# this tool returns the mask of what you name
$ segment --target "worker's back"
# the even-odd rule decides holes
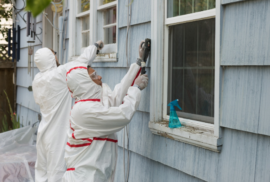
[[[37,51],[35,55],[35,62],[40,71],[35,77],[33,84],[33,90],[35,101],[40,107],[40,110],[42,115],[42,119],[38,129],[37,142],[37,153],[38,151],[36,166],[36,181],[54,181],[60,181],[66,169],[64,158],[64,150],[67,139],[66,133],[69,123],[68,119],[71,106],[71,97],[66,85],[65,76],[66,71],[64,66],[56,67],[55,58],[51,51],[46,48],[44,48]]]

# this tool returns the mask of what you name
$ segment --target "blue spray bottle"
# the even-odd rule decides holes
[[[172,101],[167,105],[170,106],[170,115],[169,124],[169,128],[177,128],[182,126],[177,115],[176,111],[174,107],[176,106],[177,107],[181,110],[183,109],[179,106],[178,101],[178,99],[177,99],[173,101]]]

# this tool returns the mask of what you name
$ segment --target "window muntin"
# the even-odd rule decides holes
[[[115,1],[117,0],[103,0],[102,4],[105,5],[103,4],[107,4]]]
[[[168,103],[173,100],[179,99],[179,103],[183,110],[181,111],[177,109],[178,116],[185,118],[198,120],[206,122],[213,123],[214,109],[214,97],[215,63],[215,18],[211,19],[182,24],[169,27],[170,28],[169,49],[169,69],[168,71],[169,75],[168,79],[169,83],[168,93]],[[169,114],[169,107],[167,110],[167,114]]]
[[[81,38],[82,40],[82,47],[86,47],[89,46],[90,36],[89,38],[90,28],[90,20],[89,16],[84,16],[86,17],[82,17],[81,20],[82,30],[81,34],[82,34]]]
[[[189,14],[207,10],[214,9],[215,7],[215,0],[167,0],[167,17],[169,18],[177,16]]]
[[[103,25],[104,33],[104,43],[107,44],[112,44],[116,43],[116,36],[117,16],[117,8],[115,7],[108,9],[104,11],[104,27]]]
[[[106,25],[116,23],[116,7],[112,7],[114,8],[111,8],[105,11],[104,16],[104,21],[105,19],[104,25]]]
[[[90,0],[80,0],[79,12],[81,13],[86,11],[90,10]]]
[[[77,0],[75,1],[77,9],[76,14],[76,20],[75,24],[76,30],[76,43],[75,54],[78,55],[82,53],[85,47],[89,46],[90,42],[90,0]]]

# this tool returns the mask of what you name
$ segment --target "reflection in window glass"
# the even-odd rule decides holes
[[[116,43],[116,26],[112,26],[114,27],[106,28],[104,30],[104,42],[105,44],[109,44]]]
[[[103,4],[105,4],[116,1],[117,0],[103,0]]]
[[[84,31],[85,30],[89,30],[90,19],[89,16],[85,16],[87,17],[83,17],[82,20],[82,30]]]
[[[81,12],[84,12],[90,10],[90,0],[81,0]]]
[[[87,33],[82,33],[82,47],[88,47],[89,45],[89,32],[85,32]]]
[[[177,109],[179,116],[191,119],[198,117],[202,120],[200,117],[206,117],[205,122],[213,122],[214,110],[214,89],[215,67],[215,19],[211,19],[178,25],[170,27],[170,63],[171,65],[169,71],[169,95],[168,102],[179,98],[179,103],[183,110],[181,112]]]
[[[105,16],[105,21],[104,25],[113,24],[111,23],[116,23],[116,7],[109,9],[105,12],[104,18]]]
[[[168,12],[167,16],[168,18],[183,15],[198,12],[206,10],[214,9],[215,7],[215,0],[168,0],[167,3],[167,12]]]

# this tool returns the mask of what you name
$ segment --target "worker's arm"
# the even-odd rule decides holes
[[[141,97],[141,92],[138,88],[134,87],[130,87],[128,91],[128,95],[124,99],[124,103],[118,107],[111,107],[107,108],[102,105],[102,103],[96,103],[90,102],[80,103],[81,105],[77,107],[74,107],[71,116],[72,126],[74,126],[76,138],[88,138],[106,136],[114,133],[119,131],[130,122],[139,104]],[[85,109],[81,109],[85,107]]]
[[[85,48],[84,52],[74,61],[87,64],[92,63],[96,56],[97,48],[95,45],[91,45],[87,47],[88,48]]]
[[[98,41],[93,45],[88,46],[81,55],[81,56],[76,59],[77,62],[85,63],[86,64],[90,66],[91,66],[92,63],[96,57],[96,56],[100,50],[104,47],[104,45],[103,41],[100,40]]]
[[[123,99],[127,93],[129,87],[132,86],[133,86],[135,80],[139,75],[141,69],[141,65],[142,59],[144,53],[142,47],[142,43],[143,45],[144,41],[141,41],[139,47],[139,58],[138,58],[136,63],[132,64],[131,65],[129,70],[120,83],[116,85],[112,93],[110,94],[108,94],[108,98],[109,104],[111,107],[114,106],[118,106],[123,103]]]
[[[120,106],[118,105],[122,104],[124,97],[125,97],[130,86],[132,86],[137,76],[139,75],[140,71],[140,67],[138,64],[134,63],[133,65],[132,63],[127,73],[124,77],[119,84],[116,85],[112,93],[108,94],[108,98],[109,104],[111,107],[116,106]]]

